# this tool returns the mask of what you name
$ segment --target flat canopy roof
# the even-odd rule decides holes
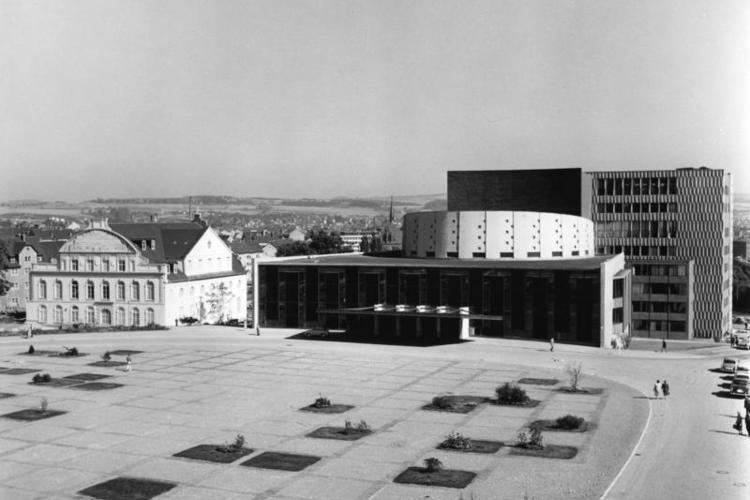
[[[259,261],[258,264],[264,266],[309,266],[314,265],[337,266],[379,267],[420,268],[428,267],[435,268],[494,269],[575,270],[598,270],[603,263],[611,259],[613,255],[563,259],[459,259],[453,258],[447,259],[425,258],[391,257],[372,256],[357,254],[345,255],[337,254],[335,255],[314,255],[288,259],[279,259]]]

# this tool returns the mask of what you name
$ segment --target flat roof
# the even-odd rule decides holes
[[[321,255],[302,256],[298,258],[266,260],[257,262],[263,266],[307,266],[314,265],[337,266],[417,268],[423,267],[481,269],[533,269],[556,270],[598,270],[603,263],[613,258],[613,255],[560,259],[463,259],[451,258],[447,259],[429,258],[387,257],[363,255],[359,254],[345,255],[338,254],[329,256]]]

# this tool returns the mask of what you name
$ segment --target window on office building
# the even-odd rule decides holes
[[[613,298],[622,298],[623,296],[624,284],[622,279],[615,279],[613,282]]]
[[[93,272],[94,270],[94,260],[92,259],[87,259],[86,262],[86,270],[89,272]]]
[[[121,281],[120,280],[117,284],[117,300],[124,301],[125,299],[125,283]]]
[[[73,306],[71,309],[71,322],[74,323],[78,323],[80,320],[79,314],[79,310],[78,306]]]
[[[87,281],[86,287],[87,291],[87,299],[92,300],[95,298],[95,289],[93,281]]]
[[[78,259],[72,259],[71,262],[71,270],[74,271],[78,271],[79,269],[79,263]]]
[[[47,285],[46,281],[42,280],[39,284],[39,298],[42,299],[46,299],[47,297]]]
[[[612,311],[612,320],[613,324],[618,324],[623,322],[623,310],[622,306],[617,308],[613,308]]]
[[[108,281],[104,281],[102,284],[102,299],[105,300],[109,300],[110,298],[110,286]]]
[[[60,280],[56,280],[54,284],[54,298],[57,299],[61,299],[63,294],[63,285],[61,281]]]

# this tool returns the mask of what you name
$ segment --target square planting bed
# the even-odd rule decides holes
[[[0,392],[0,399],[6,399],[4,398],[14,397],[15,395],[16,394]]]
[[[276,452],[265,452],[240,464],[244,466],[289,471],[300,471],[313,464],[319,461],[322,457]]]
[[[24,368],[12,368],[2,371],[1,373],[8,375],[21,375],[33,373],[42,371],[40,369]]]
[[[108,390],[118,388],[123,386],[122,384],[102,382],[89,382],[87,383],[77,384],[69,386],[72,389],[76,389],[88,391],[93,391]]]
[[[164,493],[178,486],[174,483],[136,478],[118,477],[92,486],[78,492],[79,494],[84,495],[102,500],[148,500]]]
[[[324,439],[331,439],[351,441],[357,440],[372,433],[371,429],[363,430],[352,428],[348,429],[344,427],[321,427],[305,435],[308,437]]]
[[[447,441],[445,441],[436,447],[438,449],[457,452],[468,453],[475,453],[492,454],[497,452],[500,448],[504,446],[504,443],[499,441],[477,440],[471,439],[471,446],[467,448],[454,448],[446,445]]]
[[[64,379],[68,379],[80,381],[93,381],[111,377],[111,375],[100,374],[92,373],[81,373],[79,374],[73,374],[62,378]]]
[[[558,426],[556,420],[537,420],[528,425],[529,428],[536,426],[540,427],[544,431],[574,432],[584,432],[591,428],[592,424],[584,420],[581,425],[575,428],[566,428]]]
[[[106,361],[100,360],[102,361],[91,362],[93,363],[88,363],[88,366],[101,367],[114,367],[123,366],[127,364],[126,362],[116,361]]]
[[[560,380],[552,378],[551,379],[545,378],[521,378],[518,382],[519,384],[540,385],[547,386],[551,386],[556,385]]]
[[[224,451],[222,445],[214,444],[201,444],[173,455],[175,457],[187,458],[196,460],[200,460],[219,463],[230,463],[250,454],[255,450],[243,447],[235,451]]]
[[[426,468],[418,467],[409,467],[395,478],[393,482],[404,484],[412,484],[456,488],[464,488],[470,484],[472,480],[476,477],[476,473],[467,471],[444,469],[432,472],[428,472]]]
[[[604,390],[603,388],[578,388],[576,391],[569,387],[563,387],[558,389],[556,391],[564,394],[579,395],[599,395],[603,394]]]
[[[500,406],[508,407],[529,408],[533,408],[539,405],[541,402],[540,400],[530,399],[524,403],[506,403],[495,400],[492,401],[492,404]]]
[[[34,356],[48,356],[55,355],[59,352],[58,351],[48,350],[36,350],[32,353],[27,352],[29,351],[19,353],[19,355]]]
[[[110,355],[114,355],[123,356],[139,354],[144,352],[145,351],[121,349],[123,350],[121,350],[109,351]]]
[[[67,413],[66,411],[52,410],[43,411],[40,409],[26,409],[2,415],[2,417],[23,421],[35,421],[58,416]]]
[[[354,408],[354,405],[336,404],[332,404],[328,406],[319,407],[312,404],[299,409],[303,411],[318,413],[329,414],[338,414],[343,413]]]
[[[69,354],[65,352],[55,352],[47,355],[50,357],[65,358],[76,358],[81,357],[88,356],[88,353]]]
[[[488,398],[479,396],[453,395],[439,396],[441,401],[437,405],[435,400],[439,398],[434,398],[432,403],[423,406],[422,409],[432,411],[440,411],[456,413],[468,413],[472,411],[481,404],[488,402]]]
[[[38,385],[54,387],[64,387],[84,383],[80,380],[73,380],[67,379],[61,378],[63,379],[52,379],[48,382],[29,382],[29,385]]]
[[[566,459],[574,458],[577,454],[578,449],[572,446],[556,445],[546,444],[543,449],[521,447],[516,445],[511,448],[510,455],[519,455],[539,457],[547,458]]]

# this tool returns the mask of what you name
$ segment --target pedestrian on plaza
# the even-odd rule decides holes
[[[665,380],[664,380],[661,385],[662,392],[665,398],[669,395],[669,390],[670,390],[668,382]]]
[[[132,368],[132,359],[129,353],[126,357],[126,372],[130,372]]]
[[[746,412],[750,412],[750,395],[746,395],[744,402],[744,407]]]
[[[748,432],[748,437],[750,437],[750,412],[746,412],[745,420],[745,424],[747,432]]]
[[[667,353],[667,347],[666,340],[664,337],[662,340],[662,345],[661,352]]]
[[[742,417],[739,411],[738,410],[735,422],[733,425],[733,428],[738,431],[741,436],[743,433],[742,431],[743,421]]]
[[[554,348],[555,342],[554,337],[551,337],[550,340],[550,351],[553,352],[554,352]]]
[[[654,396],[657,400],[659,398],[660,382],[661,381],[657,380],[653,388]]]

